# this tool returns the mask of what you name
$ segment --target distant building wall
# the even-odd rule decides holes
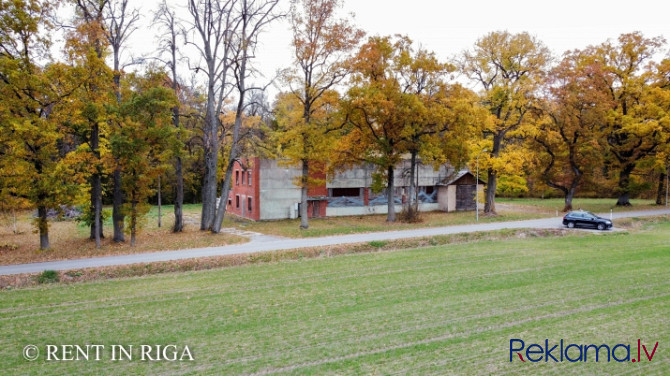
[[[228,211],[233,214],[255,220],[273,220],[299,217],[298,206],[301,200],[300,188],[293,183],[303,174],[301,166],[283,166],[276,160],[253,158],[236,161],[233,168],[233,183],[228,199]],[[308,190],[308,214],[309,218],[318,217],[375,214],[387,214],[387,207],[384,193],[373,193],[370,187],[372,183],[372,174],[375,170],[374,166],[364,165],[337,173],[332,179],[327,180],[323,166],[313,164],[310,168],[310,177],[324,181],[323,185],[313,186]],[[436,170],[432,167],[418,164],[418,189],[420,200],[419,211],[457,211],[457,187],[452,183],[475,185],[475,179],[468,173],[464,175],[454,175],[453,168],[442,166]],[[394,196],[396,212],[400,212],[402,208],[401,202],[406,202],[410,182],[408,177],[409,161],[406,161],[395,170],[396,175]],[[447,180],[448,176],[453,181],[447,185],[439,185]]]
[[[368,164],[364,164],[344,171],[338,171],[326,185],[327,188],[342,188],[365,187],[370,187],[372,183],[372,174],[376,171],[375,167]],[[417,164],[418,182],[418,186],[432,186],[436,185],[451,174],[453,174],[453,168],[442,165],[436,170],[430,165]],[[410,185],[409,177],[410,165],[409,161],[404,161],[398,168],[394,169],[394,187],[405,187]]]
[[[271,220],[291,218],[297,218],[297,209],[296,205],[301,199],[300,189],[294,183],[294,179],[301,176],[301,168],[280,166],[277,160],[270,160],[264,159],[259,162],[260,170],[260,190],[259,194],[261,203],[260,212],[260,220]]]
[[[341,207],[328,207],[326,213],[328,217],[347,216],[363,215],[382,214],[388,214],[388,205],[375,205],[373,206],[363,206]],[[419,211],[427,212],[430,211],[437,211],[440,206],[436,203],[432,203],[428,204],[419,204]],[[398,213],[402,211],[402,205],[395,205],[395,212]]]
[[[447,188],[447,199],[448,203],[447,207],[447,211],[450,212],[456,211],[456,205],[457,201],[456,198],[456,194],[457,186],[453,185],[449,185]]]
[[[234,162],[232,174],[232,185],[229,193],[226,211],[241,217],[257,220],[261,219],[259,193],[260,184],[259,179],[259,168],[260,158],[252,158],[250,159],[243,159]]]

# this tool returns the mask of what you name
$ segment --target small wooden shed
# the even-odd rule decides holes
[[[450,179],[438,184],[438,200],[439,210],[447,212],[458,211],[474,211],[476,207],[475,193],[484,189],[485,182],[479,179],[478,183],[475,176],[468,170],[462,170]]]

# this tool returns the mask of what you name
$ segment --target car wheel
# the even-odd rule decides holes
[[[567,227],[569,228],[573,228],[575,227],[575,223],[571,221],[569,223],[568,221]]]
[[[599,223],[597,227],[599,231],[600,229],[601,231],[605,229],[605,225],[603,223]]]

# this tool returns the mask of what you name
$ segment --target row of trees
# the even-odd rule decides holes
[[[103,197],[110,197],[112,203],[113,241],[123,242],[128,231],[134,246],[139,219],[147,210],[146,200],[160,190],[160,177],[167,172],[175,178],[175,233],[183,230],[182,208],[185,180],[203,180],[195,186],[202,192],[203,210],[202,228],[216,232],[220,230],[225,204],[215,212],[221,160],[228,165],[244,150],[243,144],[254,137],[250,129],[258,124],[247,96],[257,90],[246,82],[253,70],[248,61],[253,57],[259,34],[265,25],[280,16],[273,11],[278,1],[231,0],[226,2],[189,1],[187,21],[180,20],[166,3],[156,10],[154,22],[164,30],[159,50],[152,56],[141,59],[123,58],[128,39],[137,29],[140,15],[126,0],[73,0],[68,4],[75,9],[75,17],[66,26],[55,17],[60,2],[45,0],[16,0],[0,4],[0,91],[3,97],[0,108],[2,142],[0,148],[0,192],[3,209],[36,208],[41,249],[49,248],[47,211],[62,205],[82,204],[86,195],[90,201],[83,219],[91,227],[91,238],[99,247],[103,236]],[[181,58],[178,46],[183,41],[201,55],[194,70],[206,73],[204,95],[196,85],[188,86],[176,75]],[[65,46],[59,59],[53,57],[52,36],[59,30],[65,30]],[[141,63],[146,67],[143,73],[127,73],[126,67]],[[225,156],[221,144],[227,145]],[[259,95],[251,95],[254,102]]]
[[[524,191],[529,185],[550,187],[564,193],[566,211],[580,188],[590,184],[610,187],[618,196],[618,204],[623,205],[650,180],[636,177],[641,171],[658,178],[660,192],[668,164],[670,128],[670,60],[654,60],[666,45],[662,38],[647,38],[638,33],[624,34],[617,41],[568,52],[557,62],[541,42],[527,33],[493,32],[479,39],[471,50],[447,63],[403,36],[365,36],[347,17],[338,17],[341,0],[294,0],[288,15],[293,35],[294,64],[280,75],[283,90],[270,110],[252,64],[259,38],[267,25],[286,15],[278,10],[278,0],[190,0],[183,18],[165,2],[155,12],[154,22],[163,32],[157,53],[143,59],[144,73],[126,73],[127,66],[139,61],[121,56],[129,37],[138,27],[139,14],[124,0],[70,0],[77,13],[66,31],[67,40],[61,60],[50,56],[56,2],[48,0],[17,0],[0,4],[0,140],[0,193],[3,209],[37,207],[41,248],[49,248],[47,209],[87,201],[91,238],[101,245],[104,198],[112,202],[113,240],[123,242],[126,229],[130,231],[132,244],[148,198],[161,193],[160,184],[171,186],[175,218],[174,232],[182,231],[184,190],[202,194],[201,230],[219,233],[225,213],[234,160],[246,155],[267,155],[302,168],[303,174],[294,183],[302,189],[301,228],[308,228],[307,188],[319,183],[309,171],[319,169],[334,170],[365,162],[376,166],[374,189],[387,189],[390,221],[394,221],[393,198],[394,167],[405,157],[411,161],[407,210],[410,219],[417,210],[415,179],[418,163],[466,167],[482,154],[481,165],[487,171],[486,212],[494,215],[497,190]],[[188,66],[194,74],[189,82],[178,75]]]
[[[431,51],[418,48],[406,37],[371,37],[344,60],[339,53],[351,50],[360,33],[344,21],[336,21],[331,13],[323,12],[323,5],[335,6],[337,1],[303,1],[303,7],[294,13],[293,31],[297,70],[289,77],[289,92],[278,97],[275,112],[282,155],[303,168],[303,178],[295,183],[303,188],[302,209],[306,209],[306,188],[315,182],[308,180],[308,163],[328,164],[332,170],[367,161],[377,167],[377,188],[386,188],[389,208],[388,221],[395,221],[392,196],[394,166],[408,156],[411,162],[407,211],[411,217],[416,208],[414,185],[417,161],[437,165],[447,162],[458,168],[470,164],[483,153],[482,165],[486,170],[485,213],[495,214],[495,195],[501,190],[514,193],[526,191],[529,181],[558,190],[565,196],[565,210],[570,210],[577,190],[589,184],[604,186],[599,192],[616,192],[618,205],[630,205],[630,197],[648,186],[648,179],[633,179],[634,172],[658,178],[658,204],[669,164],[670,112],[670,59],[653,60],[663,52],[665,41],[662,37],[648,38],[639,33],[622,34],[617,41],[568,52],[558,62],[541,42],[527,33],[493,32],[479,39],[471,49],[449,63],[440,62]],[[346,72],[350,76],[343,96],[330,89]],[[301,227],[308,227],[306,212],[302,213]],[[472,91],[458,82],[469,81]],[[338,35],[328,31],[337,24]],[[318,51],[323,55],[309,55],[304,52]],[[317,36],[322,39],[309,39],[304,36]],[[307,19],[314,23],[298,22]]]

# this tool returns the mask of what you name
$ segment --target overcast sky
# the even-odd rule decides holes
[[[606,1],[580,0],[545,1],[519,0],[440,1],[418,0],[346,0],[342,13],[355,13],[355,23],[369,35],[386,35],[399,34],[408,35],[415,43],[435,52],[442,59],[449,59],[472,47],[477,39],[492,31],[505,30],[512,32],[526,31],[538,38],[558,56],[568,50],[601,43],[608,39],[615,39],[621,34],[639,30],[647,37],[661,36],[670,37],[670,3],[665,0],[610,0]],[[266,76],[271,77],[275,71],[291,64],[290,35],[286,20],[274,24],[262,37],[255,64]],[[133,50],[150,53],[155,46],[154,27],[143,27],[129,40]],[[151,11],[156,8],[157,0],[137,1],[135,7],[141,7],[145,25],[150,25]],[[169,0],[171,4],[185,6],[186,0]],[[187,13],[184,8],[177,13],[185,18]],[[286,0],[282,5],[286,10],[290,2]]]

